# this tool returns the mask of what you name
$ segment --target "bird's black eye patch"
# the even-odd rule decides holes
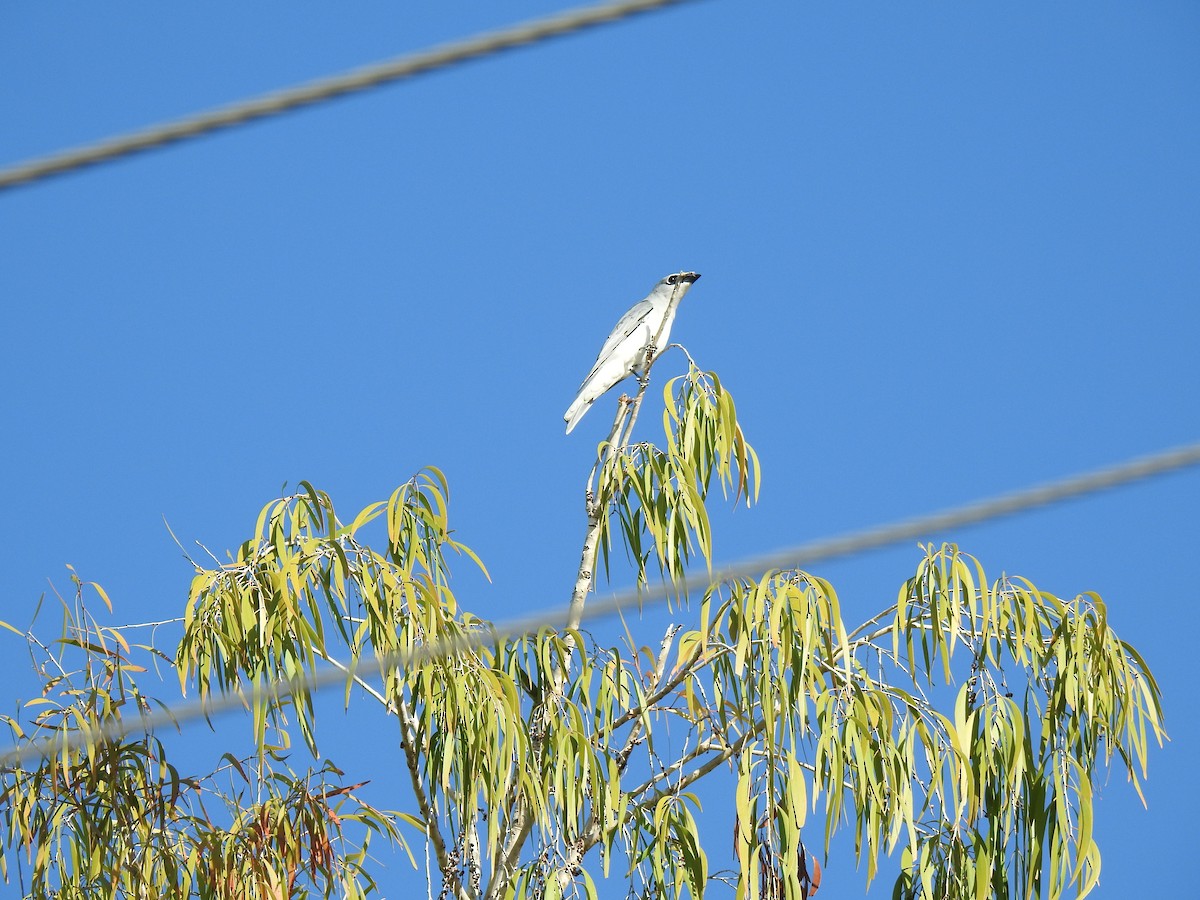
[[[678,277],[675,275],[671,275],[666,279],[667,283],[673,285],[677,283]]]

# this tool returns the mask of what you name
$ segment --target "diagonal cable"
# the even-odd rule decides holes
[[[0,169],[0,191],[52,176],[277,114],[504,51],[691,0],[621,0],[573,10],[483,34],[272,93],[129,134]]]
[[[796,568],[816,562],[847,556],[956,528],[972,525],[1098,492],[1154,476],[1200,464],[1200,441],[1087,473],[1008,493],[989,499],[835,537],[822,539],[746,560],[713,572],[687,576],[654,595],[656,599],[677,593],[682,594],[725,580],[758,576],[770,569]],[[631,590],[610,598],[618,606],[651,595]]]
[[[1080,497],[1200,464],[1200,441],[1113,466],[936,513],[797,546],[728,566],[709,575],[690,576],[655,591],[634,589],[594,599],[584,610],[583,620],[598,619],[635,604],[656,604],[683,593],[730,579],[761,576],[766,570],[793,568],[858,553],[956,527],[967,526]],[[243,694],[226,694],[214,700],[188,702],[138,717],[116,720],[104,726],[9,748],[0,754],[0,775],[39,756],[67,752],[105,740],[114,740],[139,730],[151,731],[248,706],[267,697],[275,701],[345,683],[353,675],[380,674],[392,668],[407,668],[455,654],[469,652],[503,639],[534,635],[541,627],[557,627],[567,619],[569,607],[562,606],[498,623],[491,629],[482,630],[407,651],[360,663],[349,671],[330,666],[300,678],[280,680],[254,690],[249,698]]]

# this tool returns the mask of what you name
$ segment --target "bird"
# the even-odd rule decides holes
[[[629,375],[634,374],[641,380],[650,361],[660,345],[666,345],[679,301],[700,275],[694,272],[680,272],[666,276],[657,283],[648,295],[624,314],[604,343],[592,368],[581,384],[576,397],[564,415],[567,435],[571,432],[595,400]]]

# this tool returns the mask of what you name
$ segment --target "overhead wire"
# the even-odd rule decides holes
[[[939,512],[796,546],[723,567],[709,574],[686,577],[655,590],[642,587],[591,599],[583,611],[583,621],[596,620],[637,604],[658,604],[695,589],[739,578],[758,577],[769,570],[797,568],[960,527],[972,525],[1103,491],[1200,464],[1200,441],[1108,467]],[[345,684],[351,676],[377,675],[393,668],[407,668],[458,653],[464,653],[507,639],[533,635],[545,627],[559,627],[567,620],[568,604],[505,621],[488,628],[370,661],[361,661],[349,671],[331,666],[295,679],[280,679],[246,693],[228,693],[214,700],[196,700],[137,716],[114,720],[101,727],[11,747],[0,754],[0,774],[40,756],[67,753],[101,741],[114,740],[138,731],[152,731],[242,708],[264,699],[281,700]]]
[[[284,89],[156,126],[0,169],[0,191],[46,178],[267,117],[469,61],[666,7],[695,0],[621,0],[580,8],[496,30],[290,88]]]
[[[1091,472],[1069,477],[954,508],[787,548],[728,566],[708,574],[688,576],[671,584],[671,591],[683,594],[717,581],[756,576],[771,569],[793,568],[859,553],[889,545],[995,519],[1108,489],[1161,474],[1200,464],[1200,441]],[[628,591],[612,599],[625,603],[637,598],[637,591]]]

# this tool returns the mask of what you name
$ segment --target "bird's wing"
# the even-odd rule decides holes
[[[622,316],[604,343],[599,353],[595,364],[581,384],[581,390],[603,365],[620,342],[631,335],[646,319],[654,310],[654,305],[649,297],[636,304]]]

